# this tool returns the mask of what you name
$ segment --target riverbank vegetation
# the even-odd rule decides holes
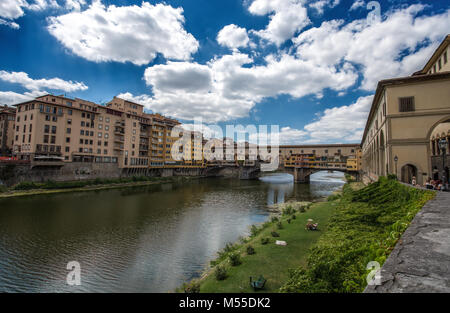
[[[252,226],[250,237],[236,244],[229,244],[218,254],[218,258],[211,262],[211,267],[199,280],[195,280],[178,291],[193,292],[223,292],[228,293],[253,292],[248,279],[263,276],[267,281],[263,292],[296,292],[309,293],[324,292],[329,293],[362,292],[367,285],[366,278],[369,272],[366,267],[369,262],[374,261],[383,264],[410,223],[425,203],[435,197],[433,192],[415,189],[402,185],[393,177],[381,177],[379,181],[366,187],[362,183],[352,182],[346,184],[340,194],[331,196],[327,202],[313,203],[307,210],[285,209],[281,217],[274,217],[268,222],[259,227]],[[315,232],[304,230],[309,218],[319,223],[319,231]],[[287,241],[287,247],[274,244],[276,240]]]
[[[433,192],[420,190],[401,185],[394,177],[387,178],[381,177],[379,181],[359,190],[351,188],[351,185],[346,185],[343,190],[342,196],[338,201],[338,205],[331,219],[327,230],[311,251],[306,265],[291,271],[289,279],[280,290],[284,292],[362,292],[367,285],[366,278],[368,274],[366,267],[369,262],[377,261],[381,267],[412,220],[426,202],[433,198],[435,194]]]
[[[131,177],[115,178],[106,178],[104,179],[98,178],[94,180],[86,180],[62,182],[58,182],[50,180],[42,183],[30,182],[23,182],[9,188],[0,185],[0,198],[5,197],[11,197],[42,194],[67,192],[97,190],[117,188],[131,186],[137,186],[148,185],[167,182],[173,182],[190,179],[190,177],[158,177],[136,176]]]
[[[250,229],[251,234],[249,238],[244,238],[237,244],[227,244],[225,248],[218,253],[217,259],[211,262],[211,267],[200,280],[195,280],[177,291],[203,292],[207,293],[216,292],[253,292],[249,282],[250,275],[256,279],[262,274],[267,281],[264,290],[266,292],[277,292],[289,277],[289,269],[306,263],[307,251],[318,239],[326,229],[327,222],[331,215],[337,203],[333,202],[307,203],[304,207],[296,209],[288,205],[279,216],[273,216],[271,220],[259,226],[254,226]],[[319,223],[319,232],[306,231],[305,226],[309,218]],[[279,246],[274,243],[278,240],[286,241],[288,246]]]

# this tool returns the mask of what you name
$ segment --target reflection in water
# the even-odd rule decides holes
[[[267,205],[280,204],[286,202],[286,198],[293,194],[294,188],[294,176],[287,174],[274,174],[272,175],[268,175],[260,178],[260,180],[268,184],[269,187],[267,195]]]
[[[268,217],[267,204],[291,200],[312,200],[330,193],[343,183],[323,181],[313,181],[311,185],[285,184],[276,184],[260,181],[245,181],[222,179],[205,179],[182,184],[178,183],[104,191],[40,196],[0,200],[0,291],[19,292],[164,292],[172,290],[183,282],[197,276],[207,263],[228,242],[236,241],[239,236],[248,234],[249,225],[266,221]],[[66,286],[66,264],[71,261],[78,261],[81,265],[81,287]]]

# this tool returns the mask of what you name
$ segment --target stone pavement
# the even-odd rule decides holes
[[[364,292],[367,293],[417,293],[421,292],[436,293],[450,293],[450,192],[438,192],[435,198],[427,203],[414,219],[409,227],[405,232],[402,237],[381,269],[381,285],[377,286],[368,286]]]

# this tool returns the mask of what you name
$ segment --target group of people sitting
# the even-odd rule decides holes
[[[306,230],[309,230],[314,231],[318,230],[318,223],[314,223],[312,219],[308,219],[308,221],[306,225]]]
[[[433,180],[429,177],[426,182],[424,186],[426,188],[432,190],[445,191],[449,191],[449,188],[448,183],[446,183],[440,180]]]

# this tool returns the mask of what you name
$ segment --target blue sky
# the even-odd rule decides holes
[[[118,95],[143,104],[150,110],[175,117],[189,124],[195,118],[201,118],[205,124],[255,124],[280,125],[283,144],[359,142],[378,80],[410,74],[421,68],[450,29],[449,6],[446,1],[380,1],[367,7],[369,1],[331,0],[200,0],[146,1],[34,0],[1,0],[0,9],[0,103],[13,104],[47,92],[104,103]],[[374,13],[380,7],[380,19]]]

